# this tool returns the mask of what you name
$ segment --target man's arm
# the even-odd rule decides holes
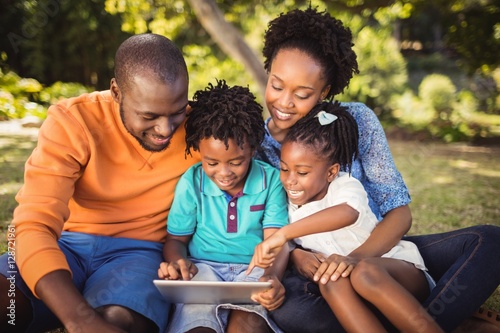
[[[90,332],[125,332],[106,322],[87,302],[74,285],[69,272],[62,270],[56,270],[42,277],[35,286],[36,293],[41,299],[61,321],[68,331],[81,333]]]

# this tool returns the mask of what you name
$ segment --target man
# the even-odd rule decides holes
[[[15,257],[17,266],[10,266],[9,254],[0,257],[0,284],[3,331],[42,331],[64,325],[69,332],[162,332],[167,325],[169,307],[153,284],[162,256],[162,249],[166,234],[166,222],[176,183],[184,171],[199,158],[185,158],[184,123],[188,101],[188,73],[182,53],[169,39],[155,34],[143,34],[130,37],[117,50],[115,61],[115,76],[108,91],[96,92],[65,100],[49,108],[47,119],[40,129],[38,144],[26,164],[24,185],[16,197],[18,203],[10,229],[15,235]],[[11,312],[10,304],[15,304],[14,321],[5,320]]]

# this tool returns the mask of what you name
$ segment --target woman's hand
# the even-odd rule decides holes
[[[197,266],[188,259],[183,258],[176,261],[170,262],[162,262],[158,270],[158,275],[160,279],[177,280],[191,280],[198,272]]]
[[[265,291],[259,293],[251,296],[253,300],[259,303],[269,311],[277,309],[283,302],[285,298],[285,289],[278,278],[272,275],[263,275],[258,281],[265,282],[271,282],[271,287]]]
[[[310,280],[313,280],[314,276],[321,264],[325,259],[324,255],[320,253],[315,253],[299,248],[297,248],[292,251],[290,255],[290,259],[298,272],[302,275]]]
[[[341,277],[345,277],[349,276],[352,271],[359,261],[356,257],[344,256],[336,254],[332,254],[327,258],[323,261],[317,270],[314,275],[313,280],[320,283],[325,284],[330,280],[335,281]]]

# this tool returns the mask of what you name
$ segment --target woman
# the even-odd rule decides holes
[[[271,116],[266,122],[268,132],[261,151],[257,157],[279,168],[280,143],[290,128],[319,102],[332,99],[347,87],[354,73],[359,73],[350,31],[340,21],[312,8],[304,10],[293,10],[271,21],[266,32],[263,53],[265,60],[264,65],[269,74],[265,100]],[[406,186],[393,161],[382,126],[372,111],[362,103],[342,103],[357,121],[359,132],[359,157],[352,163],[351,174],[360,180],[368,193],[371,208],[380,221],[368,240],[347,256],[334,255],[327,257],[317,253],[307,252],[298,248],[290,254],[294,269],[283,281],[288,294],[284,304],[272,313],[274,320],[285,332],[334,332],[342,330],[312,279],[319,265],[325,260],[339,264],[333,275],[334,280],[349,266],[364,258],[380,256],[392,248],[411,227],[410,197]],[[496,255],[500,252],[500,227],[482,225],[441,234],[405,237],[417,245],[433,278],[437,281],[437,285],[423,305],[445,331],[451,331],[480,307],[500,283],[500,263]]]

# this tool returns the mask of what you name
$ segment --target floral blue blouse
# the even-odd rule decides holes
[[[395,208],[409,204],[411,200],[408,189],[394,163],[384,131],[378,119],[372,110],[362,103],[341,103],[355,119],[358,125],[359,135],[359,155],[352,165],[351,175],[361,181],[368,194],[369,204],[372,210],[380,221],[384,215]],[[269,163],[275,167],[280,169],[280,158],[281,144],[270,135],[268,128],[269,118],[266,122],[266,135],[264,141],[261,145],[262,149],[256,152],[256,158]]]

